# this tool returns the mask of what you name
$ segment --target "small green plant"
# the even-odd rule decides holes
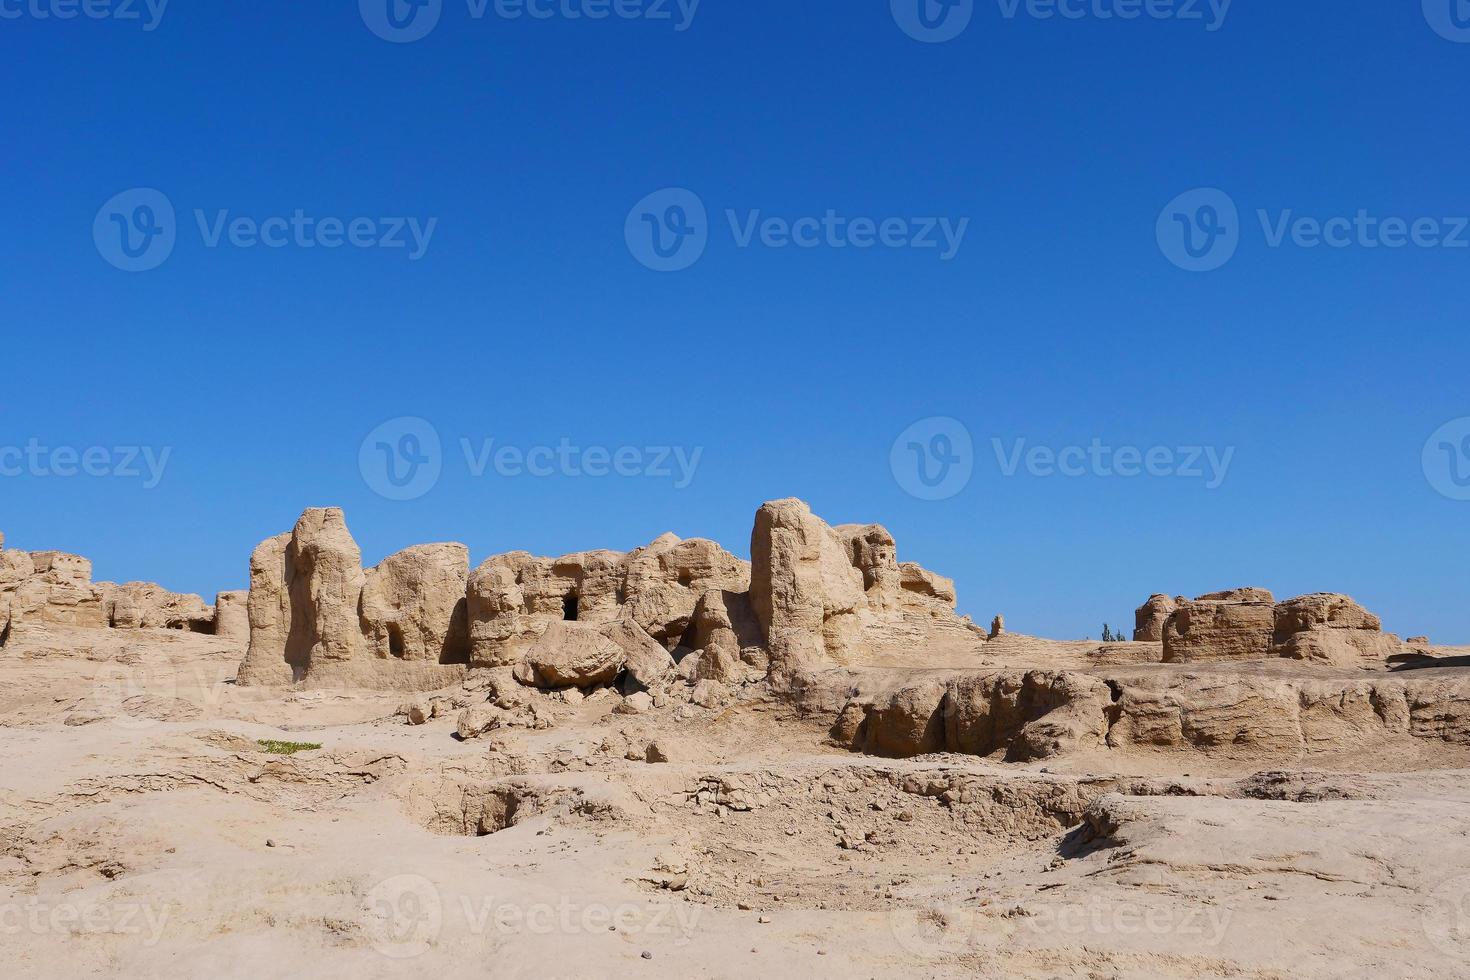
[[[317,750],[322,748],[321,744],[261,739],[257,742],[265,752],[283,755],[293,755],[299,752]]]

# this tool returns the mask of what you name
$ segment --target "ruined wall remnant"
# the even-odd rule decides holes
[[[5,549],[0,535],[0,635],[9,635],[13,630],[52,626],[93,629],[175,629],[210,634],[216,633],[216,610],[197,595],[173,593],[154,583],[136,582],[119,585],[109,582],[92,582],[92,562],[81,556],[52,550],[32,552]]]
[[[467,549],[454,543],[412,547],[365,571],[339,508],[308,509],[292,533],[264,541],[252,556],[249,600],[250,649],[238,673],[241,684],[330,684],[410,690],[453,682],[467,669],[511,668],[523,683],[546,687],[588,687],[624,679],[643,688],[672,674],[676,655],[695,657],[680,669],[692,679],[731,682],[770,669],[785,671],[842,663],[862,643],[862,630],[875,623],[954,616],[954,583],[913,564],[899,564],[893,537],[879,525],[828,526],[798,500],[767,503],[757,515],[750,563],[709,541],[666,534],[631,552],[593,550],[551,558],[520,551],[493,556],[469,572]]]

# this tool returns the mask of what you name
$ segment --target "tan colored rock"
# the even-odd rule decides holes
[[[456,731],[461,740],[468,740],[477,738],[500,727],[505,713],[501,709],[488,705],[482,705],[465,709],[458,716],[456,722]]]
[[[835,742],[870,754],[899,758],[946,751],[997,757],[1011,762],[1030,761],[1104,746],[1112,691],[1103,680],[1079,673],[1036,670],[965,674],[917,681],[889,690],[854,696],[840,712],[831,734]]]
[[[713,584],[745,591],[749,580],[748,565],[709,541],[698,539],[683,541],[670,533],[627,555],[610,551],[583,552],[551,559],[518,552],[491,558],[473,573],[468,584],[468,614],[473,666],[510,665],[517,663],[553,622],[571,621],[599,625],[629,619],[668,650],[679,644],[688,632],[700,594]]]
[[[645,714],[652,710],[654,706],[653,700],[647,692],[636,692],[624,698],[614,709],[615,714],[634,715]]]
[[[862,586],[870,608],[893,610],[901,605],[904,576],[897,561],[896,543],[891,533],[880,524],[864,525],[841,525],[833,529],[846,549],[850,564],[857,568],[862,578]]]
[[[1104,680],[1073,672],[1033,671],[974,675],[949,682],[945,707],[945,744],[949,750],[978,755],[1001,754],[1006,761],[1019,762],[1050,758],[1069,752],[1101,747],[1107,732],[1111,691]]]
[[[215,612],[199,595],[173,593],[154,583],[132,582],[118,586],[112,590],[108,604],[108,624],[117,629],[177,629],[200,633],[213,633]]]
[[[690,700],[695,704],[708,709],[714,709],[722,705],[728,697],[728,690],[723,683],[713,680],[700,680],[695,685]]]
[[[216,595],[214,635],[249,643],[250,627],[248,608],[248,590],[220,592]]]
[[[12,590],[22,582],[34,577],[36,573],[33,560],[27,552],[14,550],[0,551],[0,591]]]
[[[1176,600],[1165,594],[1154,594],[1141,606],[1135,611],[1135,628],[1132,639],[1136,642],[1159,642],[1163,640],[1165,626],[1169,617],[1177,607]]]
[[[1294,598],[1277,603],[1275,607],[1274,630],[1277,642],[1284,643],[1295,634],[1311,630],[1338,629],[1365,630],[1375,632],[1381,632],[1381,620],[1345,594],[1318,593]]]
[[[751,606],[748,593],[738,593],[722,590],[709,590],[701,597],[695,615],[694,646],[703,652],[689,674],[695,680],[709,679],[728,683],[740,680],[748,667],[742,658],[745,649],[759,645],[761,640],[760,625]]]
[[[757,511],[751,546],[752,564],[751,603],[766,638],[773,674],[783,675],[842,659],[857,627],[856,610],[865,603],[862,575],[852,562],[844,542],[801,501],[794,498],[766,503]]]
[[[80,585],[91,583],[92,563],[84,557],[56,551],[30,552],[30,558],[34,568],[34,575],[46,582],[54,584]]]
[[[299,636],[306,648],[308,669],[349,663],[360,654],[364,646],[358,613],[365,576],[361,563],[361,552],[351,535],[341,508],[311,508],[304,513],[293,531],[291,547],[295,575],[289,581],[292,637]]]
[[[1180,604],[1166,621],[1163,637],[1164,661],[1173,663],[1230,660],[1255,660],[1270,657],[1274,624],[1274,599],[1267,590],[1249,588],[1209,594]]]
[[[250,559],[250,587],[247,600],[247,614],[249,622],[249,643],[246,656],[238,672],[237,683],[246,686],[285,686],[303,678],[308,664],[309,648],[298,636],[293,637],[290,585],[295,573],[292,561],[291,534],[282,534],[266,540],[256,547]]]
[[[1331,666],[1382,669],[1387,659],[1402,652],[1402,646],[1396,637],[1381,633],[1381,620],[1349,597],[1341,594],[1320,593],[1294,598],[1275,604],[1274,652],[1283,657]]]
[[[623,589],[632,619],[654,638],[670,648],[680,643],[690,629],[698,601],[707,590],[716,589],[742,593],[748,591],[750,583],[750,565],[724,550],[715,542],[705,539],[682,540],[670,533],[628,555]]]
[[[361,596],[361,622],[370,653],[379,658],[447,664],[468,664],[471,655],[466,604],[468,549],[460,543],[417,545],[388,557],[366,574]]]
[[[623,585],[626,556],[619,552],[599,550],[571,554],[553,559],[517,555],[517,582],[523,594],[526,613],[547,620],[565,620],[592,623],[609,622],[619,617],[619,596]]]
[[[455,624],[464,601],[461,575],[467,575],[467,555],[460,546],[424,546],[397,554],[372,571],[373,586],[365,608],[362,597],[370,576],[361,567],[360,553],[339,508],[316,508],[305,511],[292,533],[263,542],[252,557],[249,608],[251,643],[239,673],[239,683],[279,685],[302,681],[311,686],[428,692],[464,680],[467,643],[466,630]],[[394,630],[401,632],[403,657],[395,656]],[[459,657],[458,662],[444,662],[444,657]]]
[[[1383,669],[1388,659],[1403,652],[1403,646],[1394,636],[1369,630],[1347,629],[1320,629],[1300,632],[1293,635],[1283,644],[1275,648],[1275,652],[1282,657],[1330,666],[1352,668]]]
[[[626,657],[625,650],[593,625],[565,621],[553,622],[526,654],[523,673],[517,674],[517,679],[533,678],[536,686],[551,688],[571,687],[586,688],[612,681],[623,667]]]
[[[625,619],[601,627],[600,632],[623,650],[623,667],[634,682],[646,688],[655,688],[664,684],[675,676],[676,663],[668,650],[631,619]]]
[[[113,587],[107,583],[91,584],[91,562],[82,557],[55,551],[32,552],[0,550],[0,602],[5,608],[5,617],[0,630],[31,625],[60,625],[101,629],[109,625],[106,604]]]
[[[526,609],[525,596],[517,581],[517,555],[490,558],[469,576],[467,588],[467,612],[471,651],[471,666],[476,667],[494,667],[514,665],[539,635]]]
[[[107,603],[112,587],[106,584],[95,585],[73,581],[54,582],[42,577],[34,577],[21,582],[10,594],[10,623],[12,627],[34,625],[60,625],[84,628],[103,629],[109,626]]]
[[[988,635],[988,638],[992,640],[997,639],[1005,634],[1005,621],[1003,615],[997,615],[993,618]]]
[[[900,584],[904,603],[911,606],[917,603],[930,604],[937,604],[950,610],[954,609],[957,599],[955,587],[953,580],[929,571],[916,563],[905,562],[899,564],[900,574]]]
[[[943,709],[947,688],[943,680],[934,680],[904,686],[867,702],[859,702],[856,712],[844,707],[832,736],[858,751],[883,757],[902,758],[944,751],[946,743],[945,724]]]

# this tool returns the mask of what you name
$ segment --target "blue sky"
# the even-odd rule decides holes
[[[169,4],[155,20],[141,0],[107,18],[58,19],[67,0],[0,0],[0,67],[8,167],[0,267],[5,324],[0,523],[12,547],[73,550],[93,557],[98,576],[206,593],[245,586],[248,551],[311,505],[341,504],[369,562],[414,542],[464,540],[475,554],[634,547],[669,529],[745,551],[759,502],[795,494],[832,522],[881,521],[897,535],[901,556],[957,578],[963,611],[1045,636],[1097,636],[1154,591],[1191,594],[1240,585],[1353,593],[1399,632],[1470,643],[1470,506],[1423,455],[1436,429],[1470,415],[1466,294],[1468,242],[1464,118],[1470,55],[1447,5],[1234,2],[1225,13],[1182,1],[1125,21],[1115,0],[1066,8],[975,2],[963,32],[936,44],[910,37],[887,0],[702,1],[688,20],[674,2],[619,0],[638,17],[573,18],[590,0],[559,0],[550,18],[512,17],[446,0],[431,32],[407,44],[376,36],[371,3]],[[415,500],[387,499],[361,446],[376,426],[401,416],[426,419],[440,440],[437,480]],[[890,452],[908,426],[937,416],[957,420],[972,443],[968,482],[925,500]],[[172,251],[149,271],[124,271],[106,233],[138,218],[136,188],[156,189],[174,211]],[[704,210],[698,257],[679,271],[653,271],[628,229],[671,226],[667,188],[685,188]],[[629,449],[621,477],[473,465],[489,446]],[[1020,449],[1160,448],[1158,475],[1118,476],[1088,459],[1073,476],[1009,460]],[[1198,188],[1216,188],[1237,211],[1211,272],[1181,269],[1169,227],[1206,231]],[[1420,243],[1388,248],[1377,230],[1320,246],[1298,221],[1356,218],[1421,223]],[[782,247],[781,225],[832,212],[844,231]],[[421,247],[322,247],[358,218],[361,242],[414,241],[407,218],[432,231]],[[1219,485],[1189,474],[1192,446],[1231,455]],[[688,484],[662,473],[660,446],[699,456]],[[964,231],[954,252],[911,245],[942,220]],[[119,446],[169,453],[156,487]],[[852,220],[891,221],[893,245],[862,246]],[[275,237],[299,211],[313,231],[254,245],[253,228]],[[92,448],[94,475],[56,476]],[[1429,444],[1461,447],[1470,423]]]

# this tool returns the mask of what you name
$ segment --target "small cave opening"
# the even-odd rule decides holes
[[[574,593],[564,596],[563,603],[563,619],[566,621],[577,621],[579,614],[579,597]]]
[[[692,583],[692,573],[686,569],[679,572],[677,579],[679,585],[686,588],[690,587]]]
[[[405,639],[401,628],[396,622],[387,626],[390,655],[397,659],[403,659],[405,655]]]

